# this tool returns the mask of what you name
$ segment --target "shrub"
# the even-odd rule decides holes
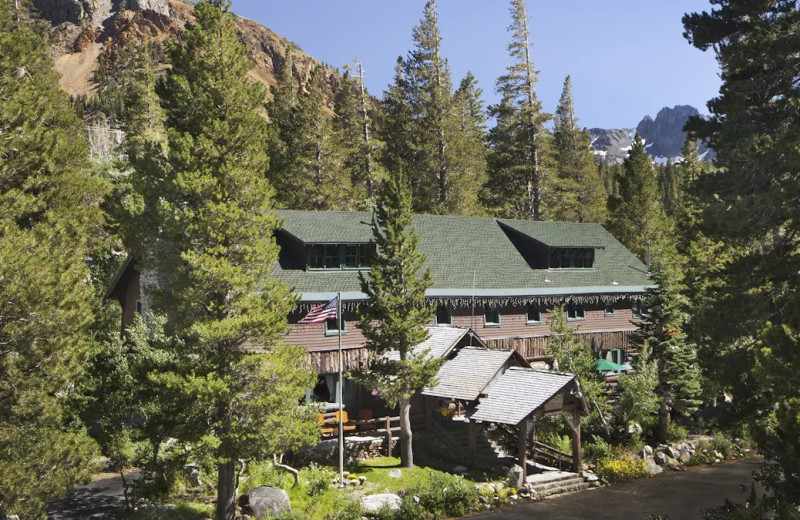
[[[286,473],[281,470],[277,469],[271,461],[258,461],[250,464],[247,469],[246,478],[241,479],[240,488],[240,492],[244,493],[256,487],[263,486],[270,486],[279,488],[283,488],[286,480]]]
[[[584,449],[587,459],[597,462],[612,458],[613,448],[611,444],[602,439],[598,438],[592,442],[585,445]]]
[[[309,489],[308,493],[312,496],[319,496],[330,488],[331,482],[330,472],[326,469],[321,467],[315,463],[311,463],[307,469],[303,470],[303,475],[307,483]]]
[[[330,518],[332,520],[360,520],[364,516],[362,507],[360,502],[356,499],[348,498],[341,505],[338,511],[332,515],[326,515],[326,518]],[[383,519],[382,518],[379,513],[378,518]]]
[[[430,472],[425,479],[409,491],[408,495],[415,496],[419,499],[419,505],[434,518],[444,518],[464,516],[474,508],[479,500],[476,489],[461,477],[439,472]]]
[[[687,466],[694,466],[713,463],[715,458],[713,454],[713,450],[711,445],[708,441],[702,440],[696,444],[695,452],[686,463]]]
[[[644,460],[632,458],[626,455],[618,458],[602,460],[598,463],[596,471],[599,477],[609,482],[624,482],[641,478],[647,477],[648,473]]]
[[[415,500],[411,494],[404,496],[401,502],[400,508],[396,516],[397,520],[429,520],[433,518],[432,514],[425,510],[423,506]]]
[[[729,437],[722,433],[716,433],[712,439],[711,443],[712,449],[721,453],[725,459],[730,458],[733,443]]]
[[[667,433],[667,437],[668,441],[673,442],[679,441],[683,440],[687,438],[688,433],[686,428],[677,424],[673,420],[668,423]]]

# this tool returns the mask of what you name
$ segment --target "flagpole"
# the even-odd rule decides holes
[[[342,344],[342,328],[341,299],[341,291],[337,295],[337,310],[338,332],[338,377],[339,381],[338,388],[338,404],[339,410],[338,433],[339,468],[340,480],[340,486],[344,486],[344,449],[343,426],[343,367]]]

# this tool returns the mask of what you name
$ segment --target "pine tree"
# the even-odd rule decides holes
[[[624,170],[617,180],[620,195],[611,201],[610,222],[611,231],[620,241],[641,259],[645,259],[647,252],[647,242],[651,244],[651,257],[674,258],[675,252],[670,235],[672,223],[665,213],[661,201],[659,185],[652,159],[646,154],[641,138],[637,132],[632,148],[624,162]]]
[[[659,442],[666,442],[669,425],[673,412],[684,416],[696,410],[701,403],[698,397],[701,393],[699,368],[696,359],[696,346],[688,342],[684,329],[688,316],[687,312],[688,302],[682,292],[682,277],[673,267],[657,261],[652,268],[653,286],[645,295],[643,306],[647,310],[637,332],[637,339],[640,344],[647,345],[652,353],[652,359],[656,361],[658,372],[658,384],[655,391],[659,398],[659,423],[658,434]]]
[[[61,88],[49,53],[49,35],[39,32],[25,8],[0,1],[0,188],[0,357],[0,510],[26,518],[44,518],[47,503],[92,475],[96,447],[83,428],[70,419],[66,406],[75,380],[80,377],[92,346],[92,328],[97,303],[92,274],[86,262],[101,244],[103,217],[98,205],[108,188],[89,163],[84,129]]]
[[[342,150],[344,171],[349,178],[352,186],[351,193],[347,198],[350,206],[356,209],[364,209],[371,206],[375,196],[374,187],[376,180],[383,177],[383,170],[377,160],[383,144],[375,139],[372,124],[373,103],[364,86],[363,79],[363,68],[360,62],[356,61],[356,69],[358,76],[351,76],[351,70],[346,70],[343,76],[341,85],[335,96],[334,115],[333,123],[337,141]]]
[[[487,118],[482,97],[482,90],[478,85],[476,79],[472,73],[468,72],[461,82],[453,97],[453,106],[459,127],[458,131],[454,133],[452,148],[457,151],[460,159],[454,166],[459,169],[454,181],[460,183],[461,198],[449,206],[452,212],[462,214],[478,213],[478,195],[486,181],[487,159],[487,149],[486,145],[487,135],[486,122]]]
[[[716,152],[716,171],[703,175],[700,186],[703,229],[713,244],[721,244],[717,254],[726,261],[707,274],[704,281],[716,288],[716,299],[697,309],[697,320],[706,311],[705,366],[715,374],[723,388],[734,397],[732,409],[750,422],[750,427],[764,456],[779,462],[783,483],[771,486],[772,495],[795,505],[800,504],[800,383],[800,361],[798,357],[800,292],[797,281],[800,264],[797,253],[800,248],[800,185],[797,180],[800,151],[797,146],[800,124],[796,115],[797,98],[797,54],[800,49],[795,35],[800,27],[799,2],[738,2],[720,0],[707,12],[685,15],[683,22],[689,42],[701,50],[713,50],[720,65],[722,84],[719,96],[709,102],[710,120],[692,120],[689,134],[704,141]],[[711,309],[732,308],[735,312],[708,314]]]
[[[490,156],[488,189],[490,194],[488,204],[503,216],[541,220],[545,218],[544,196],[547,184],[547,173],[543,161],[548,149],[549,137],[544,126],[551,116],[543,112],[535,91],[538,74],[531,59],[527,11],[524,0],[511,0],[512,24],[508,27],[513,37],[507,48],[514,63],[507,70],[507,74],[497,79],[496,88],[501,97],[499,104],[489,107],[489,114],[496,119],[496,124],[489,133]]]
[[[548,215],[555,220],[562,221],[589,222],[604,222],[607,216],[606,203],[606,196],[591,147],[591,141],[587,129],[581,130],[578,126],[574,111],[570,76],[567,76],[554,119],[553,138],[554,170],[548,197]]]
[[[412,188],[412,198],[415,211],[442,213],[464,213],[477,211],[477,195],[483,176],[481,161],[475,162],[473,156],[460,153],[464,146],[472,149],[475,145],[474,138],[465,129],[455,102],[451,77],[447,62],[441,55],[441,41],[435,0],[429,0],[425,5],[423,18],[412,32],[414,46],[405,60],[399,59],[394,83],[384,97],[387,123],[382,126],[382,139],[388,143],[385,156],[386,168],[391,171],[405,171]]]
[[[433,317],[435,309],[425,303],[425,290],[433,284],[430,271],[424,267],[425,257],[418,251],[418,236],[413,226],[410,190],[402,175],[390,175],[379,187],[373,232],[376,253],[368,277],[360,274],[362,290],[367,296],[369,302],[360,312],[360,327],[367,341],[365,346],[371,355],[370,372],[359,377],[363,383],[378,390],[382,398],[391,406],[400,406],[401,449],[401,464],[410,469],[413,465],[412,433],[410,418],[410,399],[417,392],[433,382],[442,360],[428,358],[428,352],[414,352],[413,347],[427,339],[428,333],[424,326]]]
[[[269,131],[261,112],[266,94],[262,86],[247,80],[251,65],[238,38],[228,1],[203,0],[194,6],[195,21],[186,28],[182,45],[173,48],[172,68],[158,89],[166,115],[167,141],[163,154],[154,149],[153,163],[162,165],[158,171],[135,173],[149,176],[159,193],[145,212],[147,225],[138,244],[133,244],[141,266],[165,282],[158,287],[146,287],[156,310],[167,315],[166,332],[178,336],[183,344],[175,370],[152,375],[155,381],[193,398],[177,419],[182,442],[201,443],[215,459],[218,475],[215,519],[230,520],[236,517],[237,463],[241,459],[279,452],[312,441],[318,433],[313,414],[297,405],[313,378],[300,347],[279,346],[279,335],[286,330],[286,316],[295,303],[288,287],[270,278],[270,266],[276,261],[278,252],[272,236],[279,220],[271,211],[273,190],[263,175],[269,163],[264,147]],[[242,351],[246,341],[273,347],[267,355],[252,355]]]
[[[289,48],[279,76],[278,84],[273,90],[273,99],[267,108],[274,131],[270,137],[268,148],[271,158],[268,173],[269,180],[276,187],[276,201],[280,206],[292,209],[322,210],[331,209],[340,209],[345,206],[351,182],[342,166],[343,154],[338,137],[334,132],[325,93],[325,73],[320,65],[310,71],[303,90],[292,73],[292,49]]]
[[[593,413],[598,409],[605,411],[607,398],[604,381],[598,378],[596,367],[596,359],[590,343],[586,340],[580,338],[569,325],[563,306],[552,308],[550,316],[550,335],[546,350],[547,355],[557,362],[558,371],[572,373],[578,375],[582,390]]]

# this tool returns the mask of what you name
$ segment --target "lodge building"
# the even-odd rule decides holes
[[[456,409],[462,420],[449,422],[469,429],[469,457],[476,461],[480,424],[504,424],[519,431],[520,465],[526,467],[527,442],[538,416],[563,415],[572,429],[572,470],[580,469],[580,416],[589,412],[575,375],[549,371],[544,366],[552,308],[564,306],[568,325],[591,346],[597,357],[621,364],[627,360],[633,332],[637,329],[639,303],[651,282],[647,267],[599,224],[550,222],[440,215],[414,215],[413,223],[434,282],[425,295],[436,309],[427,340],[414,349],[444,359],[435,385],[415,396],[414,410],[424,410],[422,429],[435,429],[434,410]],[[312,366],[319,375],[317,388],[307,390],[307,398],[321,401],[322,435],[332,435],[333,400],[338,391],[338,341],[342,338],[344,371],[358,371],[367,367],[368,356],[358,324],[358,307],[368,304],[360,283],[360,275],[368,275],[373,254],[373,212],[324,212],[285,210],[277,212],[284,222],[274,236],[281,250],[272,275],[294,288],[300,303],[290,314],[285,342],[305,346]],[[125,261],[106,296],[121,303],[123,331],[139,315],[149,311],[145,287],[156,282],[154,277],[139,272],[131,259]],[[345,413],[358,418],[359,429],[375,417],[385,421],[388,433],[392,412],[373,391],[344,378],[342,390]],[[340,292],[344,319],[340,331],[336,319],[314,324],[298,324],[311,308],[334,298]],[[264,345],[247,345],[252,352],[264,351]]]

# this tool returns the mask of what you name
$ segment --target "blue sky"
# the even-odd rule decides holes
[[[660,107],[681,104],[692,104],[705,114],[705,103],[717,94],[719,87],[718,67],[712,52],[702,52],[689,45],[682,35],[681,16],[687,12],[709,10],[708,0],[608,0],[604,2],[585,0],[560,1],[528,0],[533,60],[540,73],[537,92],[546,111],[554,112],[566,75],[572,76],[576,113],[582,126],[611,128],[634,127],[644,115],[655,116]],[[379,97],[391,81],[396,58],[407,53],[411,47],[411,30],[421,17],[425,0],[233,0],[232,11],[259,22],[292,41],[313,57],[337,67],[350,63],[356,55],[365,66],[367,88]],[[509,4],[506,0],[438,0],[443,55],[449,60],[455,85],[468,70],[477,77],[487,103],[495,102],[494,82],[510,62],[505,48],[508,42]]]

